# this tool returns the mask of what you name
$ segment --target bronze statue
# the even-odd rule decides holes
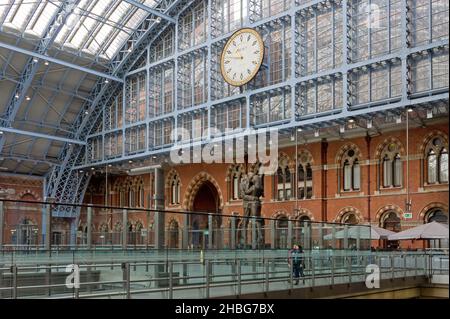
[[[262,232],[261,206],[261,202],[260,198],[263,194],[263,188],[261,176],[250,171],[248,174],[243,176],[241,180],[240,189],[242,195],[243,203],[244,218],[242,231],[243,233],[244,245],[247,245],[247,229],[249,222],[252,217],[255,218],[256,226],[256,242],[259,248],[261,247],[263,239]]]

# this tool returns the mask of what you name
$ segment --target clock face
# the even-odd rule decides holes
[[[262,39],[258,32],[252,29],[246,28],[239,30],[233,34],[227,42],[223,50],[221,57],[221,72],[226,82],[234,86],[241,86],[247,83],[254,78],[260,67],[263,61],[264,53],[264,44]]]

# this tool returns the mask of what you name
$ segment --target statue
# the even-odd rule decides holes
[[[256,242],[259,248],[261,247],[263,239],[262,232],[261,206],[261,202],[260,198],[263,194],[263,188],[261,176],[252,172],[247,173],[249,174],[243,176],[241,180],[240,189],[242,196],[243,202],[243,206],[244,218],[242,231],[244,240],[244,245],[247,245],[247,230],[249,222],[251,217],[255,218],[256,226]]]

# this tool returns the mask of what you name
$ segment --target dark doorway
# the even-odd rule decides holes
[[[211,182],[205,181],[200,187],[195,195],[192,209],[194,212],[211,213],[219,213],[219,198],[217,189]],[[191,217],[190,223],[192,232],[191,241],[193,248],[203,249],[208,248],[208,237],[210,236],[209,232],[208,215],[197,215],[193,214]],[[215,234],[214,234],[220,225],[218,217],[213,217],[213,226],[214,230],[213,237],[213,244],[218,241]]]

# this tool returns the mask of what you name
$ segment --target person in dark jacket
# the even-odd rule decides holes
[[[298,286],[300,276],[304,278],[303,268],[304,270],[303,255],[303,251],[301,246],[296,244],[293,247],[293,249],[289,250],[288,257],[288,262],[292,272],[293,272],[293,279],[295,280],[294,284]]]

